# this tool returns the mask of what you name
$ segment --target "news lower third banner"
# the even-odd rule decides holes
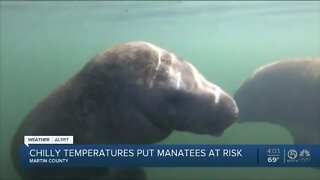
[[[25,139],[25,144],[20,145],[20,154],[21,166],[26,168],[31,167],[320,167],[320,145],[235,145],[187,144],[169,144],[136,145],[106,144],[89,144],[87,145],[73,144],[73,138],[69,136],[58,137],[56,136],[47,136],[47,139],[36,140],[31,142]]]

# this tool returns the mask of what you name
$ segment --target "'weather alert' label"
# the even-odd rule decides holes
[[[24,136],[24,144],[29,147],[29,144],[73,144],[73,136]]]

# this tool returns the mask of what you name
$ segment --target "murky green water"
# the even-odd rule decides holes
[[[9,144],[15,130],[22,119],[40,99],[47,95],[52,89],[66,80],[76,72],[95,54],[107,48],[120,43],[135,40],[142,40],[151,42],[176,53],[192,63],[211,81],[217,84],[228,92],[233,93],[244,79],[256,68],[266,63],[288,58],[316,56],[320,56],[320,2],[192,2],[55,2],[0,2],[1,8],[0,20],[1,88],[1,179],[17,179],[18,177],[11,165],[9,153]],[[148,168],[149,179],[245,179],[269,178],[274,179],[320,179],[320,171],[309,168]],[[276,125],[265,123],[258,124],[235,124],[226,130],[224,134],[219,138],[188,133],[176,132],[162,143],[251,144],[289,144],[293,142],[292,137],[286,129]]]

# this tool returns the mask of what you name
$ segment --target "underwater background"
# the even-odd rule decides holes
[[[224,2],[211,1],[199,2],[186,1],[178,2],[88,2],[84,1],[74,2],[8,2],[0,1],[0,42],[1,118],[0,125],[1,149],[0,160],[1,164],[0,179],[20,179],[10,161],[10,145],[11,139],[17,127],[27,113],[44,97],[55,88],[73,76],[91,57],[105,49],[121,43],[136,40],[148,41],[177,54],[190,62],[209,80],[218,85],[232,95],[243,81],[247,77],[257,68],[262,65],[279,60],[301,57],[320,57],[320,1],[306,2],[292,1],[274,2],[253,1],[249,2],[232,1]],[[320,179],[320,171],[312,168],[146,168],[150,179],[259,179],[263,178],[274,179]],[[221,137],[208,136],[176,131],[170,137],[159,143],[196,144],[292,144],[293,140],[288,130],[278,125],[267,123],[247,123],[241,124],[235,123],[225,131]]]

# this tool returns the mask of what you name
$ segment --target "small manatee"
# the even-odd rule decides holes
[[[239,122],[271,122],[282,126],[288,129],[292,135],[296,144],[320,144],[320,58],[305,58],[303,59],[298,59],[275,62],[261,67],[254,72],[253,75],[244,82],[237,91],[234,96],[240,111],[239,116]]]

